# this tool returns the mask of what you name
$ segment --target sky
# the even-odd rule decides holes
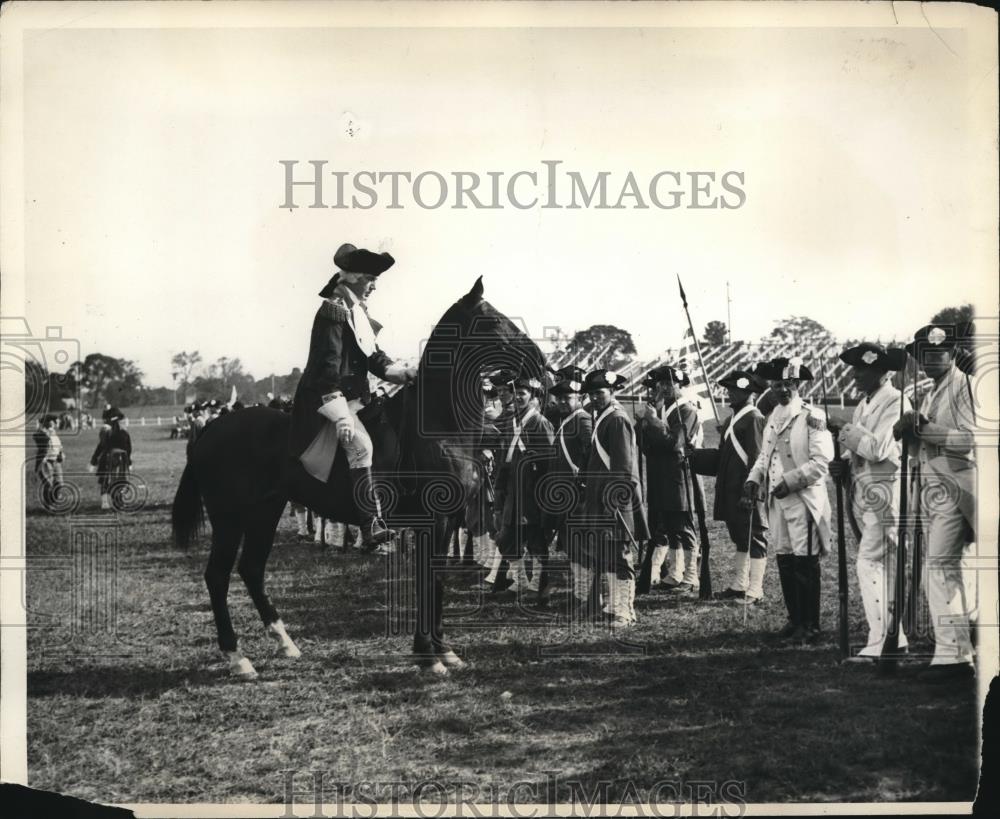
[[[236,356],[257,379],[304,365],[319,290],[333,271],[332,254],[342,242],[392,252],[397,264],[381,278],[369,310],[385,326],[379,342],[390,355],[413,359],[434,321],[482,274],[486,298],[537,336],[556,326],[569,333],[599,322],[629,329],[643,359],[676,345],[684,328],[674,276],[682,276],[698,332],[709,320],[727,320],[726,283],[730,284],[733,338],[757,341],[783,316],[807,314],[841,338],[906,338],[942,307],[971,301],[996,307],[995,202],[989,203],[977,101],[997,76],[982,69],[962,28],[423,28],[67,29],[26,31],[24,45],[25,313],[33,329],[57,324],[87,352],[99,352],[136,361],[150,386],[171,385],[171,355],[198,349],[205,361]],[[588,178],[607,170],[614,198],[630,171],[643,187],[659,171],[742,172],[745,203],[737,209],[435,209],[386,207],[387,188],[373,209],[285,208],[283,161],[325,160],[328,171],[489,172],[545,171],[544,159]]]

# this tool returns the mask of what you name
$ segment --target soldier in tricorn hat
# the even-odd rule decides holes
[[[320,481],[327,482],[338,445],[344,448],[354,489],[353,495],[359,511],[364,549],[369,551],[395,534],[383,526],[376,528],[378,507],[372,484],[372,442],[357,412],[370,400],[369,371],[389,382],[403,384],[416,378],[416,370],[396,364],[377,346],[376,337],[382,326],[368,316],[366,301],[375,288],[378,277],[392,266],[395,260],[389,253],[377,253],[345,243],[335,252],[334,263],[339,269],[318,294],[324,299],[317,312],[312,327],[308,359],[295,393],[290,438],[291,454],[300,459],[307,472]]]
[[[693,469],[700,474],[716,476],[713,515],[715,520],[724,521],[736,549],[734,576],[728,587],[716,596],[752,605],[762,599],[767,555],[767,517],[762,504],[756,502],[749,511],[740,502],[749,471],[758,457],[765,420],[752,399],[766,388],[766,382],[754,373],[736,369],[717,383],[727,390],[732,413],[720,429],[720,445],[717,449],[704,448],[691,450],[690,461]]]
[[[976,512],[975,507],[976,473],[975,450],[976,416],[970,380],[975,365],[969,347],[975,335],[971,322],[955,325],[928,325],[917,331],[906,349],[926,375],[933,380],[933,387],[923,399],[918,413],[908,412],[896,424],[896,435],[903,436],[917,458],[927,497],[936,497],[937,502],[925,504],[928,526],[925,588],[934,631],[935,649],[931,664],[920,672],[920,678],[930,683],[974,676],[974,656],[961,562],[965,546],[975,540]]]
[[[767,506],[772,550],[776,556],[781,584],[790,620],[777,636],[813,643],[820,638],[820,556],[829,551],[831,509],[825,481],[833,451],[833,442],[821,411],[805,403],[799,394],[799,385],[814,376],[800,358],[779,357],[758,368],[757,374],[769,378],[771,390],[779,402],[769,417],[763,433],[761,449],[745,484],[744,507],[749,510],[756,504],[763,488]]]
[[[635,588],[634,545],[648,538],[648,530],[641,506],[642,492],[639,478],[635,430],[627,414],[614,397],[614,391],[625,385],[627,379],[615,372],[602,369],[587,374],[582,388],[592,398],[594,426],[585,478],[585,503],[584,508],[588,529],[581,551],[581,564],[573,577],[573,594],[576,602],[571,618],[597,617],[601,574],[607,578],[609,597],[606,607],[612,627],[628,627],[635,622],[634,602]]]
[[[670,593],[691,593],[700,586],[698,563],[700,547],[694,528],[694,487],[691,481],[701,479],[692,475],[686,463],[686,447],[701,441],[701,432],[697,409],[679,390],[690,383],[689,377],[684,371],[669,365],[663,365],[651,370],[642,384],[653,391],[652,403],[640,403],[635,410],[643,451],[646,457],[646,493],[654,548],[652,553],[650,582],[652,586],[660,585],[660,569],[666,559],[671,558],[668,578],[662,584]]]
[[[868,625],[867,641],[857,655],[847,658],[852,662],[871,662],[880,656],[888,625],[888,564],[895,552],[897,529],[896,511],[899,501],[900,444],[893,438],[893,428],[900,415],[900,400],[905,411],[911,410],[909,401],[892,385],[888,375],[905,367],[906,357],[904,350],[888,350],[878,344],[865,342],[843,351],[838,357],[851,367],[854,383],[863,396],[854,411],[851,422],[840,426],[830,424],[831,434],[836,435],[842,447],[840,460],[831,460],[830,473],[834,479],[847,479],[848,515],[859,541],[856,568],[861,597]],[[898,648],[907,647],[907,641],[900,624]]]

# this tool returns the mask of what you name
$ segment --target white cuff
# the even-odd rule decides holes
[[[341,395],[323,404],[318,408],[317,412],[333,422],[336,423],[342,420],[351,418],[351,415],[346,397]]]

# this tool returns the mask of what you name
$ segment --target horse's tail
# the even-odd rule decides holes
[[[200,490],[191,463],[185,466],[172,506],[171,520],[175,546],[186,550],[203,525],[203,510]]]

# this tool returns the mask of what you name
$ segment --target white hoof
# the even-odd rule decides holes
[[[301,656],[301,652],[287,633],[283,621],[279,620],[268,625],[267,630],[268,635],[278,642],[280,651],[283,656],[289,658],[297,658]]]
[[[297,658],[301,657],[302,652],[290,639],[288,644],[283,644],[280,649],[283,657],[290,658]]]
[[[248,658],[239,654],[238,652],[229,652],[227,655],[231,675],[243,680],[252,680],[257,679],[258,675],[252,664]]]
[[[460,670],[467,667],[467,663],[460,658],[455,652],[450,650],[439,656],[440,661],[447,669],[454,670]]]
[[[424,673],[430,675],[437,677],[445,677],[449,673],[447,668],[440,660],[436,660],[431,665],[424,667]]]

